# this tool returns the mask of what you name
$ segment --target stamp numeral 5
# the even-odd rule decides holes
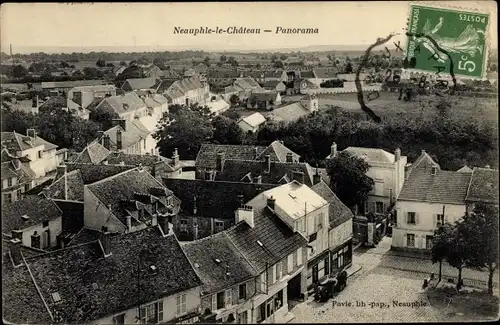
[[[469,58],[465,55],[463,55],[462,57],[461,55],[461,60],[464,60],[458,62],[458,69],[461,70],[466,70],[469,72],[474,72],[476,67],[476,64],[472,61],[465,61]],[[468,69],[467,66],[470,65],[470,66]]]

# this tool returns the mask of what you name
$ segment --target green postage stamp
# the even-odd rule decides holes
[[[443,74],[448,75],[453,74],[457,77],[468,78],[484,78],[488,57],[487,30],[489,23],[489,14],[442,8],[416,5],[411,5],[409,21],[407,33],[406,56],[410,63],[409,69],[421,72]]]

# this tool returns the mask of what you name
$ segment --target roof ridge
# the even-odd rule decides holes
[[[24,263],[25,264],[28,271],[35,287],[46,309],[52,321],[54,321],[54,317],[48,305],[45,300],[37,283],[25,258],[24,257],[24,256],[21,251],[20,253]]]
[[[133,171],[139,171],[137,166],[136,168],[129,169],[116,174],[106,178],[100,180],[90,184],[85,185],[87,186],[91,186],[97,184],[103,183],[104,182],[115,178],[122,175],[123,174]]]

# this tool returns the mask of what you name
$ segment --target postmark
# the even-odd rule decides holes
[[[488,43],[487,34],[490,17],[488,13],[482,13],[478,12],[419,5],[411,5],[405,51],[407,59],[411,62],[405,69],[427,73],[436,73],[462,78],[481,79],[485,77],[488,57]]]

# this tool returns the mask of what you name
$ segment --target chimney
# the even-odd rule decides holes
[[[112,119],[112,126],[117,126],[117,125],[121,126],[121,127],[125,132],[126,130],[126,120],[124,119],[118,118],[120,119]]]
[[[425,154],[426,152],[426,150],[421,150],[421,155]]]
[[[97,134],[98,140],[99,138],[99,142],[102,146],[103,144],[104,131],[100,130],[99,130]]]
[[[263,183],[262,182],[262,176],[260,175],[255,177],[254,178],[254,183],[259,184]]]
[[[172,155],[173,166],[177,166],[179,164],[179,160],[178,149],[176,148],[175,147]]]
[[[293,174],[293,179],[302,184],[304,184],[305,178],[305,176],[303,172],[301,171],[294,171]]]
[[[223,168],[224,160],[224,154],[222,152],[218,152],[220,153],[217,153],[216,164],[216,170],[220,172],[222,172]]]
[[[162,230],[164,234],[165,235],[169,234],[169,221],[167,216],[158,214],[157,218],[158,224]]]
[[[12,237],[14,239],[20,239],[18,240],[22,241],[22,237],[23,233],[22,230],[16,229],[15,229],[11,231]]]
[[[40,105],[39,98],[38,96],[35,96],[32,101],[32,105],[31,112],[33,114],[37,114],[39,113],[39,109]]]
[[[399,162],[401,157],[401,151],[398,147],[395,151],[395,162]]]
[[[40,235],[39,235],[36,230],[31,236],[31,247],[40,249],[41,248]]]
[[[286,156],[286,162],[288,163],[292,163],[293,161],[293,156],[291,152],[288,152]]]
[[[258,148],[256,147],[253,148],[254,153],[253,157],[254,155],[254,159],[255,161],[258,157]]]
[[[332,145],[331,144],[331,149],[330,158],[332,158],[336,157],[337,153],[337,145],[334,141]]]
[[[195,195],[193,198],[193,215],[195,216],[197,213],[197,199]]]
[[[110,138],[108,134],[104,134],[102,142],[103,142],[102,144],[106,149],[110,150]]]
[[[157,214],[154,214],[152,215],[151,224],[153,227],[158,225],[158,223]]]
[[[31,137],[32,138],[36,139],[36,130],[34,129],[27,129],[27,136]]]
[[[244,196],[243,194],[239,194],[238,197],[238,201],[240,204],[240,206],[243,206],[244,204]]]
[[[268,173],[270,173],[271,169],[271,161],[270,156],[268,153],[265,157],[266,171]]]
[[[271,197],[267,199],[267,207],[272,210],[274,211],[275,207],[275,201],[276,201],[273,197],[272,195]]]
[[[72,101],[76,103],[81,106],[82,106],[82,92],[80,91],[76,92],[74,92],[73,95]]]
[[[127,230],[130,231],[132,227],[131,222],[131,217],[132,216],[128,215],[126,217],[126,222]]]
[[[122,132],[119,128],[116,132],[116,142],[117,150],[121,150],[122,148]]]
[[[433,165],[431,168],[431,173],[432,175],[436,175],[437,169],[437,167]]]
[[[254,211],[252,206],[247,205],[243,205],[237,209],[235,215],[235,223],[237,223],[243,220],[252,228],[254,227]]]
[[[104,257],[107,257],[111,255],[111,243],[110,232],[106,231],[102,233],[101,233],[99,239],[103,249]]]
[[[67,166],[65,165],[61,165],[57,166],[57,174],[61,176],[65,175],[67,172]]]
[[[321,180],[321,176],[320,176],[318,167],[316,164],[316,171],[314,175],[313,176],[313,185],[314,185],[318,184]]]
[[[21,240],[15,238],[10,240],[11,247],[10,248],[10,254],[14,267],[18,267],[22,264],[21,245]]]

